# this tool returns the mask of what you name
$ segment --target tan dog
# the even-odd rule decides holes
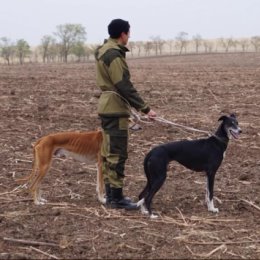
[[[51,165],[53,155],[62,156],[69,156],[74,158],[79,161],[90,163],[97,163],[97,184],[96,189],[99,201],[105,203],[103,178],[102,169],[101,147],[102,139],[102,133],[101,129],[96,131],[88,132],[64,132],[52,134],[42,137],[34,144],[33,151],[34,158],[33,167],[31,174],[24,178],[16,181],[29,182],[29,189],[33,197],[35,205],[43,204],[47,201],[41,197],[40,190],[40,185],[42,180],[47,173]]]

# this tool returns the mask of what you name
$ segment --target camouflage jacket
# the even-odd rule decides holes
[[[124,46],[120,45],[113,39],[110,38],[104,42],[104,44],[98,47],[95,53],[96,64],[97,82],[98,87],[103,91],[99,99],[98,108],[98,114],[102,116],[121,117],[128,117],[130,114],[130,106],[135,108],[137,111],[141,111],[144,113],[148,113],[150,110],[149,106],[145,103],[136,90],[130,80],[130,75],[129,71],[128,66],[125,59],[126,53],[129,50]]]

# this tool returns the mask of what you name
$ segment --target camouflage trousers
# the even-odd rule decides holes
[[[128,118],[110,117],[100,117],[101,119],[102,130],[103,136],[103,140],[101,150],[101,154],[103,158],[102,171],[103,171],[104,179],[105,184],[110,184],[111,187],[116,188],[122,188],[123,186],[125,163],[128,157],[128,149],[127,151],[128,143]]]

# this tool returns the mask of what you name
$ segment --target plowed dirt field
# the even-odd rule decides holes
[[[217,119],[222,115],[232,113],[236,114],[243,132],[238,140],[230,140],[225,159],[217,173],[215,183],[215,205],[221,211],[217,214],[208,212],[204,202],[206,180],[204,174],[192,172],[174,162],[170,164],[166,183],[154,198],[153,209],[161,216],[157,219],[150,219],[139,212],[107,209],[98,202],[95,191],[96,177],[95,165],[88,165],[69,159],[54,159],[52,167],[42,184],[42,192],[48,203],[41,206],[35,206],[26,189],[16,183],[15,179],[25,176],[30,172],[32,165],[32,145],[39,137],[54,132],[75,130],[84,131],[93,130],[101,125],[97,115],[97,88],[95,84],[95,64],[91,62],[82,64],[31,64],[7,66],[0,65],[0,163],[1,167],[0,184],[0,259],[166,259],[260,259],[260,190],[259,186],[260,162],[260,54],[208,54],[136,59],[128,59],[133,83],[143,97],[160,116],[173,122],[203,130],[214,132],[218,125]],[[143,160],[146,153],[153,147],[159,144],[175,140],[200,138],[206,135],[157,122],[151,124],[141,123],[142,131],[131,132],[124,193],[136,200],[145,183],[143,168]]]

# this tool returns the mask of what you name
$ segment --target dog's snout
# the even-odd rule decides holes
[[[240,134],[242,133],[242,129],[239,127],[237,127],[237,133]]]

